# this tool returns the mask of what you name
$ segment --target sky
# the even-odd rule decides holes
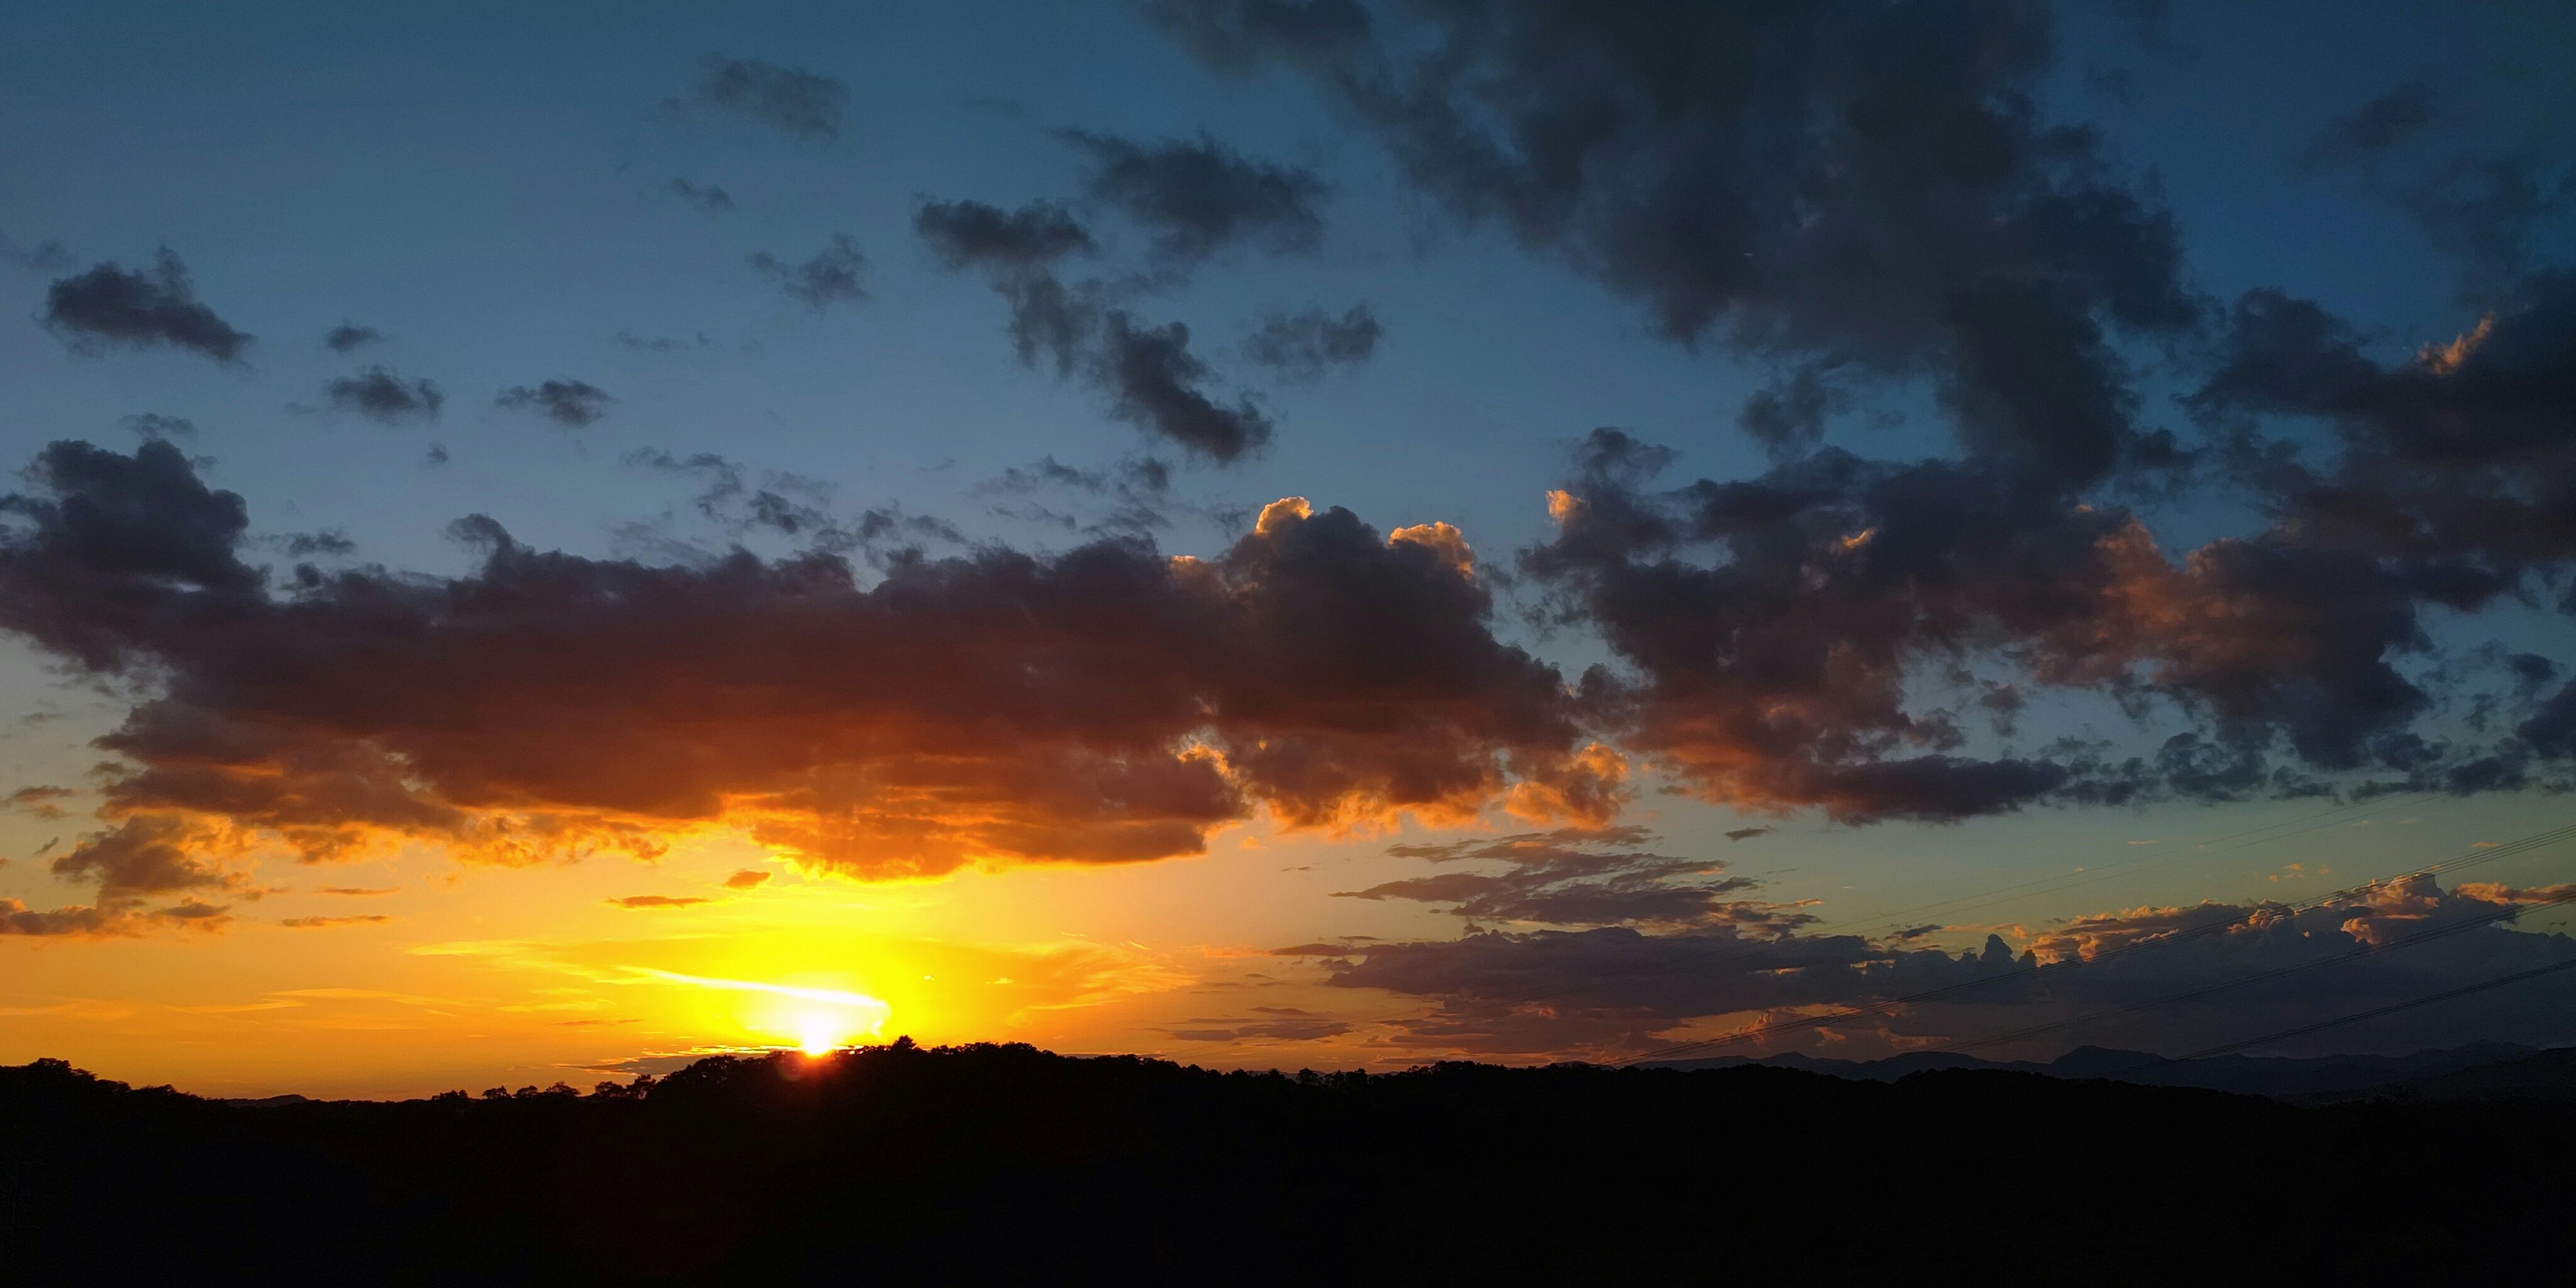
[[[2563,6],[1941,0],[1599,6],[1526,0],[1022,2],[945,5],[452,5],[413,15],[286,5],[24,4],[0,61],[0,973],[0,1063],[59,1056],[110,1077],[224,1094],[386,1095],[634,1076],[725,1049],[990,1040],[1260,1069],[1944,1050],[2043,1060],[2077,1046],[2304,1055],[2576,1040],[2576,977],[2569,933],[2576,863],[2576,283],[2576,23]]]

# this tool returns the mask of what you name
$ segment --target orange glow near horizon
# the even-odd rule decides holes
[[[881,1037],[884,1025],[892,1016],[892,1006],[879,998],[845,990],[697,976],[643,967],[628,967],[636,974],[659,982],[752,995],[753,1003],[739,1015],[746,1029],[791,1041],[808,1056],[818,1056],[849,1045],[856,1039]]]

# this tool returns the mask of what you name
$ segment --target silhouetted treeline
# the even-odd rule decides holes
[[[714,1058],[634,1089],[526,1091],[399,1102],[228,1103],[94,1079],[57,1061],[0,1069],[0,1281],[52,1284],[121,1282],[574,1283],[984,1282],[1000,1275],[1091,1282],[1835,1282],[1979,1274],[2019,1281],[2460,1280],[2541,1257],[2576,1196],[2576,1114],[2535,1103],[2288,1105],[2253,1097],[1994,1072],[1931,1072],[1881,1084],[1764,1067],[1705,1070],[1508,1069],[1455,1063],[1390,1076],[1218,1073],[1137,1058],[1072,1059],[1017,1045],[921,1050],[907,1042],[828,1057]]]

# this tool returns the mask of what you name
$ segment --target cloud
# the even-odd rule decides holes
[[[734,208],[735,202],[723,188],[713,185],[699,185],[675,176],[664,186],[666,192],[706,213],[720,213]]]
[[[197,436],[198,428],[193,421],[186,418],[155,413],[139,413],[120,418],[120,424],[130,431],[145,439],[192,439]]]
[[[1319,308],[1296,314],[1271,313],[1245,342],[1245,354],[1254,362],[1294,378],[1316,379],[1332,366],[1365,364],[1373,354],[1383,331],[1371,308],[1365,302],[1354,305],[1338,318]]]
[[[567,378],[546,380],[535,386],[514,386],[504,390],[496,399],[495,406],[506,409],[533,410],[565,427],[578,428],[591,424],[604,416],[615,399],[604,391],[586,382]]]
[[[2467,885],[2445,892],[2429,878],[2412,878],[2297,906],[2259,904],[2140,909],[2089,916],[2038,932],[2018,954],[1997,935],[1965,954],[1847,936],[1745,931],[1733,924],[1660,935],[1625,927],[1522,932],[1474,931],[1458,940],[1352,944],[1326,967],[1330,984],[1434,1000],[1433,1012],[1397,1024],[1399,1045],[1487,1054],[1582,1052],[1612,1058],[1659,1048],[1660,1036],[1687,1024],[1704,1033],[1745,1025],[1747,1040],[1715,1049],[1757,1055],[1832,1040],[1838,1053],[1890,1052],[1944,1042],[1977,1042],[1979,1053],[2039,1057],[2088,1044],[2173,1054],[2256,1036],[2576,956],[2576,939],[2514,930],[2497,916],[2511,906],[2564,895]],[[2420,1011],[2333,1038],[2395,1053],[2483,1039],[2549,1044],[2568,1040],[2576,986],[2555,980],[2522,993]],[[1855,1008],[1870,1012],[1762,1036],[1762,1025]],[[2244,982],[2295,974],[2297,987]]]
[[[22,246],[4,234],[0,234],[0,261],[32,272],[51,272],[69,267],[78,261],[60,241],[47,240],[31,248]]]
[[[870,298],[862,283],[867,261],[847,234],[834,233],[829,245],[801,264],[790,265],[765,252],[753,253],[748,261],[754,270],[776,281],[791,296],[818,313],[835,303],[864,301]]]
[[[953,270],[981,269],[1010,310],[1012,342],[1022,362],[1033,366],[1050,357],[1059,377],[1079,376],[1109,397],[1111,414],[1216,463],[1229,463],[1265,445],[1274,429],[1267,415],[1246,395],[1228,404],[1207,392],[1214,373],[1190,348],[1190,328],[1176,321],[1155,327],[1106,302],[1113,292],[1096,280],[1068,288],[1048,267],[1055,259],[1096,249],[1087,232],[1062,209],[1041,201],[1008,213],[977,202],[927,202],[916,216],[916,229],[939,262]]]
[[[1169,264],[1183,269],[1236,244],[1251,244],[1276,255],[1313,251],[1322,241],[1323,221],[1317,204],[1329,190],[1319,176],[1304,168],[1249,161],[1231,148],[1203,134],[1198,140],[1169,140],[1149,146],[1075,129],[1057,136],[1089,157],[1094,167],[1086,188],[1092,200],[1119,210],[1155,234],[1154,252]]]
[[[675,352],[696,349],[701,350],[713,347],[714,342],[702,331],[687,339],[668,337],[645,337],[621,330],[613,335],[612,340],[622,347],[637,352]]]
[[[436,419],[445,398],[435,383],[425,378],[406,381],[384,365],[372,365],[356,375],[331,380],[324,389],[331,407],[357,413],[385,424],[395,424],[407,419]]]
[[[335,896],[366,897],[381,896],[400,892],[401,887],[365,887],[324,886],[316,888],[315,893]]]
[[[625,909],[655,909],[694,906],[711,902],[709,898],[693,896],[638,895],[611,899],[606,902]]]
[[[970,863],[1135,861],[1201,852],[1209,830],[1264,810],[1287,827],[1377,826],[1402,814],[1455,823],[1503,800],[1520,782],[1578,775],[1579,726],[1558,672],[1492,635],[1492,596],[1458,543],[1427,529],[1382,536],[1347,511],[1280,501],[1231,547],[1208,559],[1169,559],[1143,540],[1104,540],[1045,557],[990,546],[951,558],[894,558],[873,586],[829,553],[766,561],[747,553],[676,568],[531,550],[479,515],[453,529],[483,551],[479,568],[451,580],[363,568],[315,574],[280,596],[239,556],[248,523],[240,497],[206,488],[174,446],[147,441],[130,457],[75,442],[46,448],[0,539],[0,625],[87,672],[141,679],[151,691],[100,744],[121,766],[102,791],[120,829],[65,858],[66,873],[126,888],[198,888],[220,879],[182,847],[148,848],[184,826],[278,837],[310,858],[353,857],[405,836],[489,862],[525,862],[601,849],[656,853],[674,833],[734,826],[816,868],[869,876],[936,875]],[[1604,793],[1565,790],[1536,804],[1598,809]]]
[[[1451,913],[1479,923],[1504,922],[1583,926],[1614,925],[1690,926],[1720,922],[1784,930],[1813,922],[1813,916],[1767,904],[1719,898],[1752,887],[1751,880],[1723,875],[1725,863],[1676,857],[1626,848],[1651,839],[1634,828],[1602,832],[1570,829],[1547,833],[1523,833],[1488,841],[1392,847],[1391,856],[1426,858],[1436,863],[1497,862],[1507,865],[1499,872],[1458,872],[1387,882],[1358,891],[1336,892],[1336,897],[1449,904]]]
[[[1464,227],[1498,226],[1530,252],[1567,262],[1642,305],[1660,332],[1683,344],[1713,335],[1751,355],[1847,378],[1928,379],[1969,451],[2044,487],[2085,486],[2156,443],[2131,423],[2134,400],[2114,339],[2182,340],[2200,320],[2202,306],[2180,283],[2180,237],[2168,212],[2122,179],[2092,133],[2046,126],[2030,108],[2052,54],[2051,10],[2041,6],[1896,8],[1855,0],[1746,11],[1708,6],[1560,6],[1532,3],[1377,11],[1337,1],[1160,0],[1147,13],[1187,49],[1223,71],[1287,67],[1378,136],[1402,176]]]
[[[86,272],[54,282],[48,289],[44,323],[76,350],[102,345],[141,349],[167,345],[229,364],[237,363],[254,338],[232,327],[197,299],[185,267],[177,255],[165,248],[158,253],[152,272],[129,270],[112,261],[101,263]]]
[[[2435,121],[2436,114],[2428,87],[2421,82],[2409,80],[2331,122],[2310,147],[2302,163],[2311,167],[2344,163],[2384,153],[2413,139]]]
[[[926,201],[915,215],[915,230],[943,265],[953,270],[990,267],[1023,268],[1041,266],[1070,255],[1094,252],[1098,248],[1087,230],[1063,207],[1040,200],[1008,212],[978,201]]]
[[[344,321],[328,330],[324,335],[323,344],[332,351],[346,354],[368,345],[384,342],[385,336],[375,328]]]
[[[757,870],[739,870],[727,878],[722,884],[724,888],[737,891],[747,891],[759,888],[769,882],[774,875],[768,872]]]
[[[388,923],[398,918],[385,914],[354,914],[350,915],[324,916],[320,915],[284,918],[277,922],[280,926],[293,929],[309,929],[332,928],[356,925],[368,925]]]
[[[59,819],[65,815],[60,803],[79,794],[74,789],[53,785],[41,784],[18,788],[0,797],[0,809],[14,810],[41,820]]]
[[[692,108],[717,111],[764,124],[806,141],[829,143],[839,138],[850,95],[849,87],[841,81],[798,68],[770,63],[756,58],[737,59],[711,55],[706,58],[702,76],[687,97],[665,100],[662,106],[665,115],[686,115]]]
[[[1190,334],[1186,324],[1175,322],[1158,327],[1139,325],[1123,310],[1106,312],[1101,349],[1094,362],[1095,380],[1113,396],[1113,414],[1222,464],[1265,446],[1273,431],[1268,417],[1246,397],[1229,406],[1217,403],[1201,389],[1211,374],[1205,363],[1189,351]]]
[[[1165,1030],[1175,1039],[1192,1042],[1288,1042],[1311,1041],[1338,1036],[1352,1031],[1353,1026],[1345,1021],[1291,1007],[1252,1007],[1250,1017],[1198,1018],[1187,1022],[1198,1027]]]

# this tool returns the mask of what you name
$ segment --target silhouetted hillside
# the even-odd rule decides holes
[[[113,1282],[158,1273],[172,1282],[555,1283],[979,1282],[998,1276],[1238,1283],[1851,1280],[1972,1274],[2138,1283],[2290,1277],[2454,1280],[2523,1255],[2500,1231],[2555,1229],[2576,1193],[2576,1113],[2527,1105],[2369,1103],[2316,1109],[2227,1094],[1987,1071],[1932,1071],[1881,1084],[1762,1066],[1696,1071],[1443,1065],[1393,1076],[1217,1073],[1136,1058],[1067,1059],[1020,1046],[922,1050],[905,1043],[825,1058],[710,1059],[646,1086],[399,1102],[217,1101],[98,1080],[56,1061],[0,1070],[0,1192],[15,1188],[14,1212],[0,1211],[0,1276],[31,1283]]]
[[[1767,1057],[1734,1056],[1662,1063],[1653,1067],[1690,1070],[1735,1068],[1755,1064],[1813,1072],[1842,1078],[1885,1082],[1936,1069],[2036,1073],[2058,1078],[2109,1079],[2154,1086],[2183,1087],[2292,1098],[2361,1092],[2533,1056],[2534,1048],[2508,1043],[2484,1042],[2452,1049],[2423,1051],[2400,1056],[2342,1055],[2315,1057],[2268,1057],[2237,1054],[2197,1059],[2163,1060],[2152,1053],[2089,1046],[2076,1048],[2052,1061],[1991,1061],[1960,1052],[1921,1052],[1868,1061],[1822,1059],[1798,1053]]]

